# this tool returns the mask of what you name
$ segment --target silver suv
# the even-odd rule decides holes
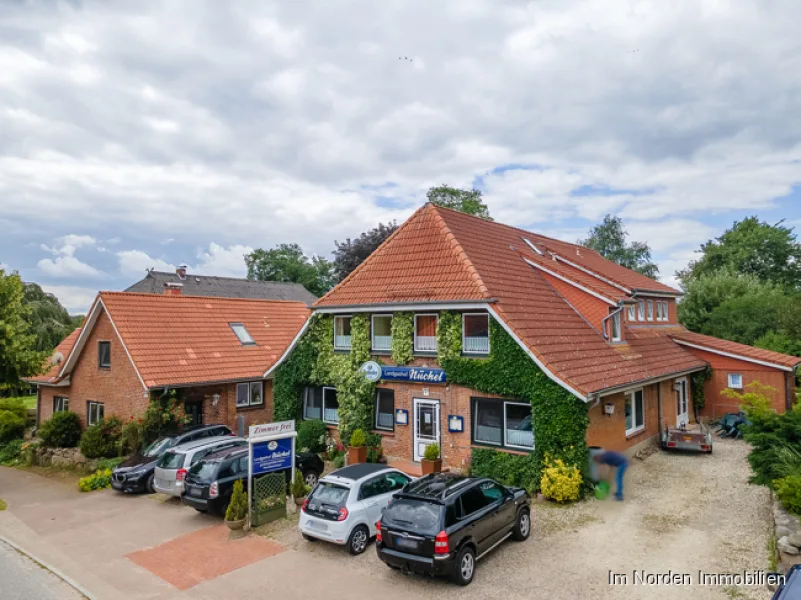
[[[184,485],[184,479],[190,467],[209,454],[229,448],[246,445],[247,441],[243,438],[228,436],[222,436],[193,441],[183,444],[169,450],[160,457],[155,470],[154,488],[156,492],[178,497],[182,496]]]

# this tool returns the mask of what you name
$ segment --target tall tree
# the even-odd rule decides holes
[[[399,227],[395,221],[388,224],[379,223],[378,226],[363,233],[359,237],[352,240],[348,238],[343,242],[335,241],[335,246],[333,266],[337,281],[341,281],[353,271],[393,233]]]
[[[35,350],[50,352],[70,333],[82,323],[83,316],[71,316],[54,295],[44,292],[37,283],[24,283],[24,303],[29,309],[26,319],[31,327],[31,332],[36,335]]]
[[[7,274],[0,268],[0,389],[14,388],[18,386],[21,378],[33,376],[41,372],[46,353],[35,350],[36,337],[30,330],[30,326],[27,320],[29,310],[24,303],[24,285],[18,273]]]
[[[299,244],[280,244],[271,250],[257,249],[245,256],[245,260],[248,272],[248,278],[256,280],[299,283],[312,293],[318,296],[322,296],[333,287],[334,281],[332,263],[320,256],[306,256]]]
[[[784,226],[782,221],[772,226],[756,217],[750,217],[736,223],[717,238],[709,241],[701,246],[701,256],[698,260],[691,262],[687,269],[676,273],[683,285],[687,286],[690,280],[714,273],[724,269],[733,273],[753,275],[762,281],[795,289],[801,289],[801,248],[791,227]]]
[[[654,278],[658,277],[658,267],[651,259],[651,251],[646,242],[627,242],[628,233],[625,229],[621,218],[607,214],[601,223],[592,228],[587,239],[578,241],[578,243],[594,250],[606,258],[649,277]]]
[[[427,200],[434,205],[449,208],[487,220],[492,221],[488,208],[483,201],[482,192],[476,189],[466,190],[443,185],[430,188],[427,193]]]

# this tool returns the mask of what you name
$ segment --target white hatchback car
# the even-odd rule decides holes
[[[378,464],[367,463],[345,467],[321,478],[303,505],[299,522],[299,529],[308,541],[323,540],[346,546],[352,554],[360,554],[366,550],[369,540],[376,535],[375,525],[380,519],[393,494],[399,491],[413,479],[401,471]]]
[[[203,438],[179,445],[165,452],[158,460],[154,476],[154,490],[159,493],[180,497],[184,489],[184,479],[189,469],[207,455],[224,449],[246,445],[247,441],[243,438],[231,436],[220,436],[216,437]]]

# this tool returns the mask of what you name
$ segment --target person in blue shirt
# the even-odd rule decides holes
[[[624,454],[613,451],[607,451],[594,456],[594,460],[600,464],[606,465],[611,468],[616,468],[616,488],[615,498],[619,501],[623,501],[623,480],[625,472],[629,464],[628,458]]]

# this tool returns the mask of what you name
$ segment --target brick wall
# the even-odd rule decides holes
[[[712,419],[717,418],[728,412],[738,412],[739,408],[737,401],[723,396],[721,392],[728,388],[728,374],[733,373],[742,374],[743,388],[755,381],[772,387],[776,390],[771,395],[772,407],[782,414],[786,409],[785,372],[780,370],[684,346],[685,349],[709,363],[713,370],[711,379],[705,383],[705,406],[699,415]],[[793,395],[795,392],[795,387],[793,382]],[[742,392],[746,389],[736,391]]]
[[[203,405],[203,423],[208,424],[214,424],[219,423],[228,425],[233,431],[237,432],[237,415],[244,415],[244,426],[246,436],[249,426],[271,422],[273,418],[274,403],[273,398],[273,380],[264,381],[264,404],[258,407],[248,407],[236,408],[236,383],[225,384],[188,388],[184,390],[184,396],[187,402],[200,401]],[[220,398],[215,408],[213,399],[214,394],[219,394]]]
[[[69,398],[69,409],[79,415],[85,427],[87,416],[87,402],[91,400],[103,403],[106,417],[116,416],[124,420],[140,414],[147,408],[149,396],[139,379],[131,362],[105,311],[101,311],[99,317],[84,347],[70,378],[70,386],[62,388],[41,386],[41,406],[40,423],[52,417],[54,396],[64,396]],[[109,341],[111,348],[111,369],[102,369],[98,367],[98,345],[99,341]]]

